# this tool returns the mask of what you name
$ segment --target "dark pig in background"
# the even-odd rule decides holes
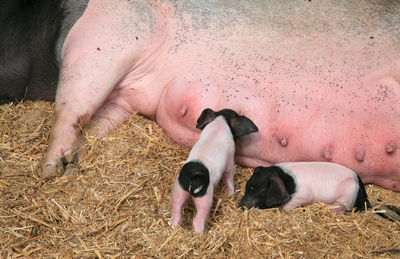
[[[284,163],[280,163],[270,167],[258,167],[254,169],[254,172],[246,184],[246,191],[244,196],[239,204],[240,207],[245,207],[249,208],[256,207],[262,209],[281,206],[286,210],[290,210],[303,205],[322,202],[335,211],[339,212],[350,211],[354,208],[359,212],[371,206],[362,182],[358,175],[353,171],[343,166],[337,164],[326,162],[288,162]]]
[[[88,1],[58,0],[0,0],[0,104],[13,101],[30,100],[39,100],[54,101],[56,93],[60,61],[61,61],[61,49],[68,32],[73,25],[85,9]]]
[[[234,158],[235,146],[234,139],[258,131],[257,127],[251,120],[244,116],[239,116],[235,111],[226,109],[216,112],[206,108],[202,113],[197,122],[197,128],[202,130],[199,139],[193,147],[175,182],[172,193],[172,209],[171,224],[175,226],[181,223],[181,213],[182,207],[186,200],[191,196],[196,206],[196,215],[193,220],[194,231],[198,233],[203,233],[208,215],[212,204],[214,189],[222,177],[225,185],[225,193],[231,195],[234,190]]]

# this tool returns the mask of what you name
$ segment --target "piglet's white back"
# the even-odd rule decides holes
[[[235,145],[232,133],[226,121],[223,116],[219,116],[206,126],[203,130],[199,138],[199,139],[193,147],[186,162],[200,159],[209,170],[210,174],[210,181],[214,186],[220,180],[223,173],[232,161],[235,149]]]
[[[297,187],[296,192],[292,195],[292,199],[285,204],[282,208],[289,210],[298,207],[302,205],[311,203],[322,202],[328,205],[338,206],[337,211],[351,210],[355,201],[359,187],[357,176],[355,172],[345,167],[338,164],[327,162],[284,162],[284,163],[275,164],[294,178]]]

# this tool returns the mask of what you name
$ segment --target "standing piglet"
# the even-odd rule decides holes
[[[251,120],[244,116],[239,116],[235,111],[227,109],[215,112],[210,109],[205,109],[197,121],[197,128],[202,129],[199,139],[193,147],[187,160],[184,164],[174,185],[172,193],[172,209],[171,224],[175,226],[181,223],[181,208],[190,195],[192,197],[196,207],[196,215],[193,221],[194,232],[201,233],[204,231],[206,221],[212,204],[214,188],[223,175],[226,194],[232,194],[234,190],[233,180],[234,170],[234,158],[235,146],[234,139],[258,131],[257,127]]]
[[[285,162],[269,167],[258,167],[254,169],[254,173],[247,182],[245,195],[239,204],[240,208],[244,206],[248,208],[257,207],[262,209],[280,206],[283,205],[283,209],[288,210],[307,204],[322,202],[333,208],[331,209],[338,212],[351,211],[353,207],[358,211],[364,210],[365,206],[372,207],[367,198],[367,194],[359,177],[355,172],[343,166],[334,163],[326,162]]]

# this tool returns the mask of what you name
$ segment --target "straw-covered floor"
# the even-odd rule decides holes
[[[97,139],[86,133],[86,144],[79,163],[73,170],[79,169],[80,173],[45,181],[38,180],[48,140],[54,105],[44,102],[26,102],[16,105],[4,105],[0,107],[0,258],[123,258],[136,256],[150,258],[192,258],[196,257],[211,258],[225,258],[229,257],[250,258],[278,257],[291,258],[323,258],[374,257],[392,258],[400,255],[400,223],[379,219],[373,212],[358,214],[335,214],[320,203],[291,211],[284,211],[280,209],[242,211],[236,207],[244,192],[245,182],[251,174],[251,169],[237,166],[235,178],[235,194],[231,197],[225,197],[222,188],[218,188],[205,234],[199,235],[193,233],[191,225],[194,209],[191,203],[185,206],[182,226],[174,229],[169,225],[171,190],[179,169],[190,150],[172,142],[155,123],[138,115],[134,116],[105,138]],[[374,186],[366,186],[372,203],[389,204],[400,206],[400,194]]]

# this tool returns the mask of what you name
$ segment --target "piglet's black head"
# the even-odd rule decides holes
[[[194,197],[201,197],[205,195],[210,181],[209,178],[209,172],[206,166],[200,162],[196,161],[191,161],[185,164],[184,164],[179,174],[178,179],[179,183],[183,189],[189,192]]]
[[[290,193],[293,193],[295,188],[293,178],[285,173],[281,168],[274,166],[269,167],[259,167],[255,168],[254,172],[246,184],[246,191],[244,196],[239,205],[241,207],[248,207],[246,208],[256,207],[262,209],[276,207],[284,204],[291,199]]]
[[[230,109],[224,109],[220,111],[216,112],[208,108],[204,110],[200,116],[197,121],[197,128],[202,130],[211,122],[218,116],[223,116],[227,122],[231,130],[233,137],[235,138],[259,131],[257,127],[250,119],[245,116],[240,116],[234,111]]]

